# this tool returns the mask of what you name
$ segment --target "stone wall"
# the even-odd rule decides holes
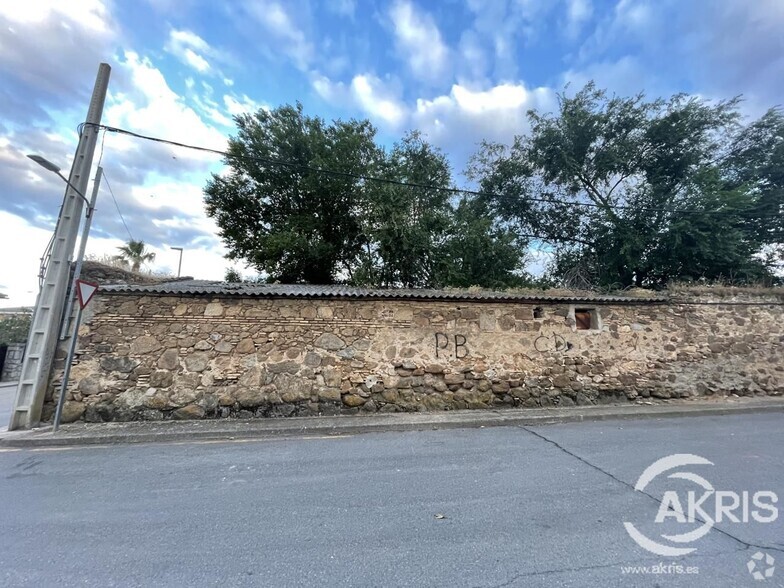
[[[716,394],[777,395],[784,392],[784,334],[780,300],[695,300],[687,302],[592,304],[399,300],[371,300],[174,296],[103,293],[90,304],[80,331],[79,354],[72,370],[63,420],[99,421],[145,419],[238,418],[484,408],[565,406]],[[591,329],[578,330],[574,310],[591,310]],[[47,419],[52,413],[51,394],[59,382],[54,379],[44,413]]]
[[[21,373],[22,362],[26,343],[12,343],[7,346],[5,359],[3,363],[2,374],[0,374],[0,382],[14,382],[18,380]]]

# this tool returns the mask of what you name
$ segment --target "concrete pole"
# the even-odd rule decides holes
[[[73,306],[73,301],[76,295],[77,283],[80,277],[83,260],[91,225],[102,174],[102,168],[98,166],[94,181],[93,190],[81,237],[80,246],[73,278],[68,306],[63,324],[68,325]],[[82,315],[82,309],[80,304],[69,344],[69,349],[65,362],[64,369],[54,421],[53,432],[57,432],[61,420],[65,399],[68,381],[78,339],[78,332]]]
[[[72,281],[63,320],[62,328],[59,339],[63,340],[67,338],[69,330],[74,301],[76,297],[76,283],[80,278],[87,242],[87,238],[89,234],[98,193],[102,176],[102,167],[98,166],[93,183],[93,189],[86,216]],[[78,328],[78,323],[74,332],[75,333]]]
[[[68,180],[68,187],[54,237],[51,254],[37,302],[30,335],[26,350],[9,429],[29,428],[38,424],[48,386],[70,278],[71,262],[81,222],[83,200],[79,193],[85,194],[98,136],[111,69],[107,63],[101,63],[99,68],[85,123],[83,127]]]

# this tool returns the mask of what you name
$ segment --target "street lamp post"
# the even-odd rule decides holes
[[[87,213],[88,218],[91,216],[92,210],[91,204],[81,191],[76,188],[66,177],[62,175],[61,170],[58,166],[39,155],[35,154],[28,154],[27,157],[38,164],[45,169],[54,173],[60,177],[67,185],[77,193],[88,206]]]
[[[67,338],[71,317],[73,310],[74,297],[76,290],[76,282],[80,277],[87,240],[91,226],[92,217],[102,174],[102,167],[98,167],[94,181],[92,197],[90,201],[60,173],[60,169],[57,165],[38,155],[28,153],[27,157],[45,169],[56,174],[87,203],[85,225],[82,231],[82,235],[69,296],[68,295],[66,309],[63,319],[59,339],[63,340]]]
[[[179,259],[177,277],[179,278],[181,274],[182,257],[183,253],[183,248],[181,247],[170,247],[171,250],[174,250],[179,251]]]

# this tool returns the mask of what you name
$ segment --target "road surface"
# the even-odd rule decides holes
[[[784,416],[777,414],[585,423],[526,428],[514,427],[373,434],[339,438],[292,439],[248,442],[196,443],[0,451],[0,524],[3,546],[0,550],[0,586],[475,586],[784,586],[784,516],[770,523],[721,521],[700,540],[672,545],[697,549],[682,558],[651,554],[633,541],[623,524],[627,522],[651,539],[684,532],[687,527],[670,516],[661,524],[654,523],[666,490],[697,489],[693,481],[659,475],[646,487],[647,494],[633,490],[638,478],[649,465],[668,454],[696,454],[714,463],[679,468],[697,473],[717,490],[784,493]],[[756,582],[747,568],[749,560],[761,574],[768,570],[767,556],[778,561],[771,577]]]

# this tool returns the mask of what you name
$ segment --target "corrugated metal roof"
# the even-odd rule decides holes
[[[207,295],[249,297],[286,298],[339,298],[362,299],[396,299],[486,301],[526,301],[531,302],[542,301],[579,303],[584,302],[641,304],[648,303],[667,302],[663,297],[640,297],[591,294],[585,295],[569,295],[510,291],[506,292],[495,291],[411,289],[372,289],[340,285],[300,285],[232,283],[212,281],[193,280],[186,281],[144,285],[123,284],[103,286],[101,291],[122,294],[146,294],[203,296]]]

